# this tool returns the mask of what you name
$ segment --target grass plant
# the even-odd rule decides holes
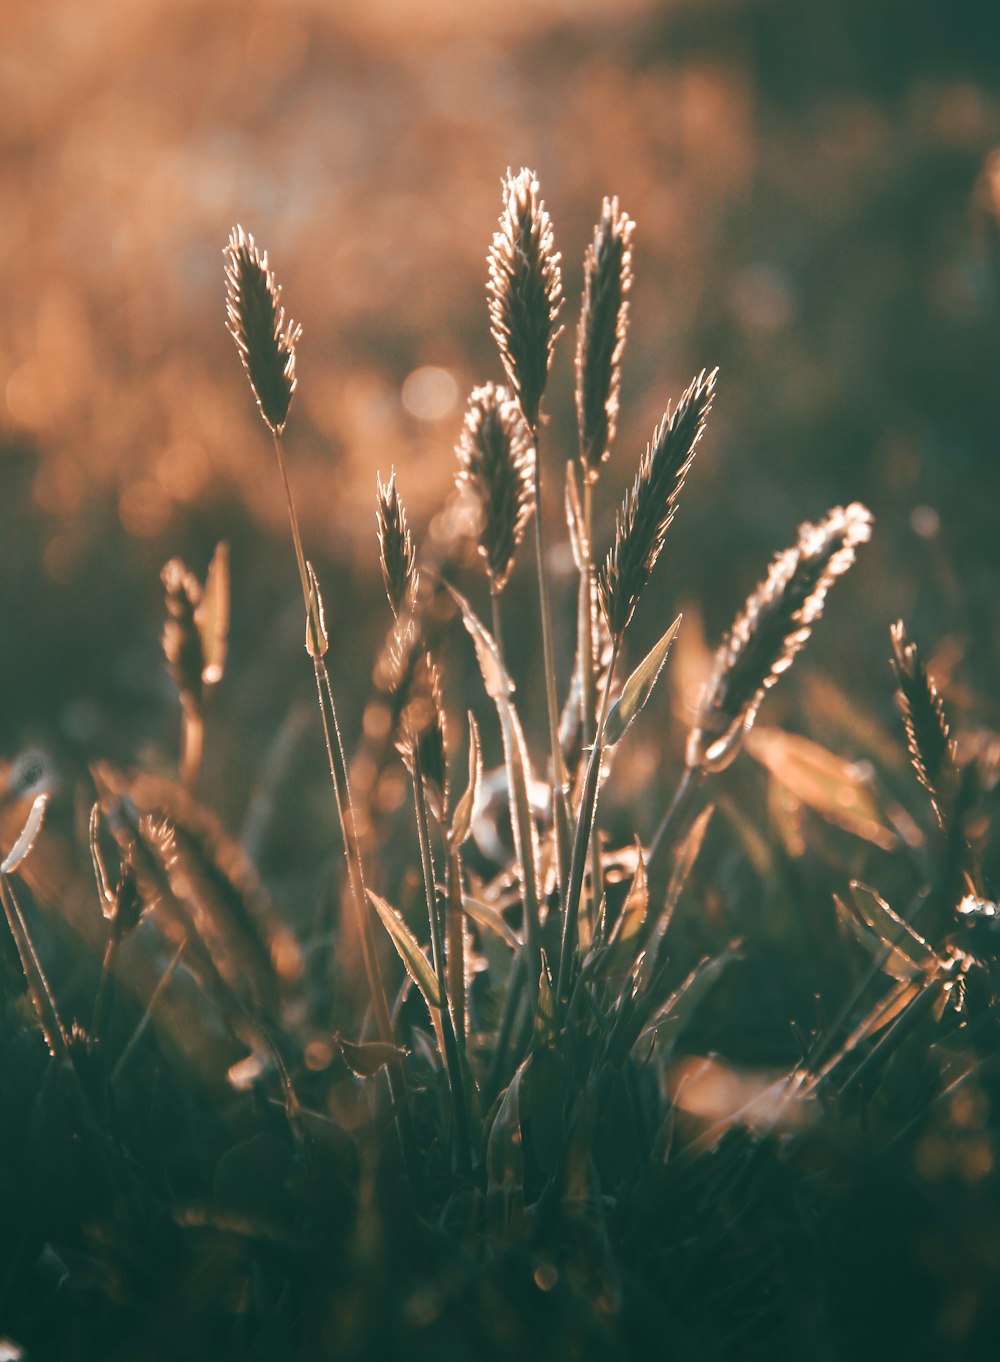
[[[551,220],[536,175],[507,173],[501,219],[489,253],[489,321],[508,387],[486,381],[471,393],[456,447],[457,483],[477,513],[473,533],[486,582],[462,575],[456,556],[420,555],[393,473],[378,477],[375,551],[390,606],[378,672],[379,725],[407,768],[412,809],[409,874],[400,874],[378,838],[379,809],[357,806],[327,662],[331,640],[319,582],[302,542],[290,432],[301,329],[287,319],[267,253],[240,226],[226,246],[227,319],[254,398],[271,434],[293,545],[318,714],[315,736],[329,769],[345,911],[312,939],[293,926],[197,794],[209,692],[223,678],[229,624],[228,556],[220,547],[203,584],[179,559],[165,567],[163,648],[183,712],[182,750],[176,779],[94,765],[89,847],[98,901],[81,910],[84,966],[66,967],[65,945],[36,942],[45,887],[47,793],[22,808],[0,869],[8,942],[0,953],[11,1115],[4,1140],[6,1178],[33,1168],[31,1188],[15,1196],[14,1223],[0,1281],[12,1347],[34,1357],[868,1356],[841,1290],[851,1244],[845,1165],[876,1178],[891,1158],[949,1158],[955,1149],[939,1131],[966,1096],[967,1187],[992,1169],[996,922],[989,830],[1000,776],[999,740],[982,733],[963,746],[952,736],[940,694],[902,623],[892,626],[892,663],[907,746],[930,808],[893,824],[850,766],[797,734],[751,742],[767,694],[805,648],[831,590],[873,532],[870,512],[856,502],[805,523],[752,591],[712,660],[677,779],[654,817],[634,800],[632,829],[624,838],[601,826],[617,755],[663,717],[658,684],[685,627],[673,600],[657,624],[658,642],[633,657],[630,627],[638,608],[662,610],[649,588],[698,454],[710,438],[717,370],[701,367],[676,402],[667,402],[623,499],[603,556],[592,491],[609,458],[619,415],[635,227],[616,199],[605,199],[586,260],[576,349],[576,437],[551,429],[539,448],[564,298]],[[754,941],[711,932],[709,903],[730,894],[737,914],[756,868],[771,895],[789,913],[807,807],[825,830],[878,847],[883,891],[852,871],[860,853],[826,856],[836,892],[821,903],[796,901],[797,927],[843,961],[819,1014],[805,1033],[778,1016],[772,1027],[798,1042],[770,1066],[714,1053],[713,1038],[759,1024],[768,1000],[746,984]],[[516,685],[502,637],[501,600],[532,521],[538,602],[536,686]],[[565,501],[577,579],[569,601],[550,579],[543,515],[542,463],[548,480],[565,467]],[[769,801],[795,865],[730,777],[743,747],[768,767]],[[561,696],[553,643],[553,612],[566,610],[577,660]],[[997,1312],[982,1292],[968,1308],[963,1340],[975,1340]],[[475,658],[476,692],[466,721],[460,657]],[[921,1356],[912,1320],[900,1355]],[[525,732],[547,732],[547,751],[532,752]],[[484,752],[502,749],[502,767],[487,771]]]

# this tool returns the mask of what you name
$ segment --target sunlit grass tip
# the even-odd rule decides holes
[[[283,431],[296,385],[295,348],[301,334],[301,327],[287,318],[280,300],[281,290],[269,266],[267,252],[260,249],[253,237],[237,224],[233,229],[224,252],[227,293],[227,326],[235,341],[264,421],[276,436]]]
[[[397,616],[407,603],[415,598],[418,576],[415,564],[415,550],[404,507],[398,495],[394,468],[386,484],[377,476],[376,519],[380,566],[387,595],[392,611]]]
[[[555,249],[551,220],[540,197],[539,181],[533,171],[523,167],[515,176],[509,169],[503,184],[503,211],[489,253],[488,299],[491,328],[506,374],[530,429],[537,432],[541,402],[558,333],[557,320],[563,300],[559,253]]]
[[[616,432],[621,384],[621,361],[626,339],[628,316],[628,294],[632,285],[632,240],[635,224],[619,207],[617,197],[604,200],[601,217],[586,253],[583,300],[577,334],[575,391],[583,477],[596,482],[601,464],[607,459]]]
[[[708,771],[722,769],[734,759],[764,697],[806,643],[823,610],[829,587],[853,565],[857,547],[871,538],[872,514],[860,503],[832,509],[819,524],[802,523],[796,544],[774,557],[766,577],[751,594],[716,654],[712,674],[703,695],[698,719],[688,739],[687,766]]]
[[[636,477],[617,514],[614,539],[598,574],[598,595],[612,637],[620,638],[629,622],[662,549],[665,537],[676,511],[677,500],[702,435],[714,398],[717,369],[694,378],[671,413],[669,406],[642,457]]]

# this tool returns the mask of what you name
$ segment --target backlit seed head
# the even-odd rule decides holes
[[[558,337],[557,319],[563,300],[559,253],[555,251],[551,220],[539,195],[539,183],[533,171],[523,167],[515,176],[509,169],[503,184],[504,209],[489,252],[488,300],[491,328],[506,374],[531,432],[537,431],[541,404],[555,343]]]
[[[283,431],[296,385],[295,347],[301,335],[301,327],[286,318],[280,302],[281,291],[269,267],[267,253],[260,250],[252,236],[238,225],[233,228],[226,250],[227,326],[235,341],[263,419],[276,435]]]

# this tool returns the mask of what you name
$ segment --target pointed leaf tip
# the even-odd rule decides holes
[[[683,617],[679,615],[627,680],[619,699],[610,710],[604,727],[604,741],[607,746],[618,742],[647,702],[655,687]]]

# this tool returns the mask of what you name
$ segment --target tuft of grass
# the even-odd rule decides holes
[[[337,717],[321,584],[303,545],[285,447],[300,330],[286,319],[267,255],[238,227],[226,250],[227,320],[274,447],[286,501],[333,805],[328,880],[312,922],[263,889],[247,853],[195,794],[207,690],[223,677],[229,616],[227,556],[220,546],[204,584],[177,558],[164,567],[164,650],[186,723],[180,778],[93,761],[83,811],[97,891],[78,892],[46,821],[49,793],[12,769],[0,796],[0,897],[9,935],[0,949],[0,1079],[10,1119],[0,1136],[15,1213],[0,1263],[0,1300],[39,1356],[152,1356],[138,1321],[151,1311],[172,1355],[331,1357],[550,1355],[772,1356],[829,1350],[828,1319],[850,1336],[854,1293],[827,1284],[832,1259],[853,1266],[860,1239],[843,1235],[846,1169],[906,1183],[954,1147],[969,1157],[945,1188],[986,1185],[1000,1133],[977,1115],[996,1103],[998,906],[990,841],[1000,770],[997,739],[954,740],[940,698],[901,622],[892,627],[893,665],[912,763],[942,828],[930,836],[852,762],[796,735],[770,733],[766,774],[737,758],[770,690],[807,643],[831,589],[872,533],[871,513],[855,502],[804,525],[751,593],[716,653],[691,732],[672,734],[682,772],[652,840],[642,839],[656,809],[621,780],[644,743],[684,620],[665,610],[654,646],[637,658],[629,630],[663,546],[715,399],[716,372],[702,370],[656,428],[620,504],[611,545],[595,575],[593,491],[618,425],[634,224],[609,198],[586,254],[576,353],[577,430],[553,432],[577,577],[569,592],[547,578],[538,440],[563,295],[553,232],[534,173],[506,177],[503,216],[490,253],[489,314],[509,386],[477,385],[457,437],[459,482],[481,511],[474,533],[485,573],[465,585],[455,559],[418,549],[392,474],[375,485],[376,553],[391,611],[354,762]],[[540,682],[505,657],[499,607],[532,519],[543,653]],[[557,674],[552,609],[577,639],[571,674]],[[58,1336],[50,1279],[74,1328]],[[604,791],[617,780],[623,800],[611,819]],[[804,1011],[783,1013],[801,977]],[[874,1279],[883,1282],[887,1212]],[[830,888],[818,912],[805,889]],[[548,721],[548,750],[528,741]]]

